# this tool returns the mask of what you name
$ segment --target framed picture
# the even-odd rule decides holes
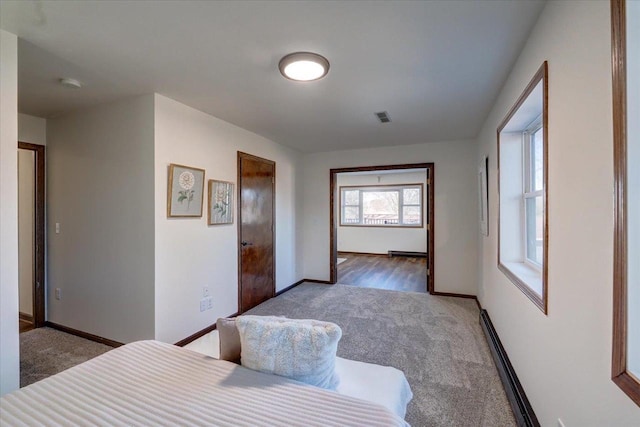
[[[208,187],[209,204],[208,209],[208,225],[227,224],[233,224],[233,218],[234,184],[231,182],[215,180],[208,180]]]
[[[167,211],[167,217],[202,217],[204,184],[205,170],[176,164],[169,164],[168,180]]]
[[[488,156],[483,156],[478,172],[479,192],[480,221],[480,228],[482,235],[489,236],[488,217]]]

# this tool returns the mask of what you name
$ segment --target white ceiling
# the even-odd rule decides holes
[[[226,1],[91,1],[2,1],[0,5],[0,27],[19,36],[19,111],[48,118],[79,108],[137,94],[156,92],[288,146],[310,152],[464,139],[475,137],[542,8],[544,1]],[[277,64],[281,57],[293,51],[313,51],[326,56],[332,64],[327,78],[309,83],[290,82],[279,75]],[[68,90],[56,84],[60,77],[73,77],[85,84],[81,90]],[[393,122],[381,125],[373,114],[378,111],[388,111]]]

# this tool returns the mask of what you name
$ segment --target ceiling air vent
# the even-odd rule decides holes
[[[376,112],[375,114],[381,123],[387,123],[391,122],[391,120],[387,112],[385,111],[381,112]]]

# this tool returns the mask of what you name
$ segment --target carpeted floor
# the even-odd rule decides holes
[[[331,286],[305,283],[248,311],[252,314],[284,315],[293,318],[311,318],[332,321],[341,326],[343,333],[338,350],[338,355],[345,358],[396,367],[405,373],[414,393],[414,398],[408,408],[406,419],[413,427],[434,426],[515,426],[516,424],[478,321],[479,310],[474,300],[338,285]],[[111,347],[48,328],[40,328],[20,334],[21,367],[21,386],[25,386],[109,351]]]
[[[112,347],[62,332],[48,327],[44,327],[25,332],[20,334],[20,386],[23,387],[43,379],[88,360],[112,349]]]
[[[249,311],[250,314],[271,315],[283,315],[293,318],[311,318],[335,322],[342,327],[343,336],[339,344],[338,355],[345,358],[395,367],[404,371],[415,395],[409,406],[406,419],[413,427],[430,426],[516,426],[515,421],[483,334],[478,320],[479,312],[475,301],[468,299],[432,296],[427,294],[371,289],[340,285],[331,286],[305,283]]]

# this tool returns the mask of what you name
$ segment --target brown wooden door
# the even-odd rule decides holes
[[[275,226],[274,221],[275,199],[275,162],[247,154],[238,152],[238,180],[239,190],[238,205],[239,231],[238,236],[239,264],[239,313],[242,313],[274,296],[275,292],[275,253],[274,236]]]

